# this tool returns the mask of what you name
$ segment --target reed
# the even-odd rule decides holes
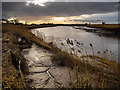
[[[120,87],[120,71],[118,66],[120,65],[113,60],[112,61],[98,56],[95,56],[94,52],[95,52],[92,44],[90,44],[90,45],[92,49],[93,54],[91,55],[90,56],[86,49],[85,51],[86,53],[87,54],[83,54],[83,52],[84,50],[81,50],[80,48],[79,52],[81,55],[81,57],[79,57],[76,55],[77,53],[72,54],[64,51],[64,50],[59,49],[56,47],[58,49],[55,49],[55,53],[53,59],[53,61],[56,61],[58,65],[62,66],[66,66],[72,68],[73,70],[76,74],[76,79],[72,84],[70,87],[71,88],[112,88],[112,87],[116,88]],[[72,50],[70,51],[75,51],[74,48],[69,48]],[[68,44],[68,47],[70,47],[70,43],[66,43]],[[62,47],[64,47],[65,48],[63,43],[62,42]],[[99,51],[98,53],[103,53]],[[51,46],[55,47],[54,45]]]

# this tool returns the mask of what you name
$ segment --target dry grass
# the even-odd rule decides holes
[[[21,88],[25,89],[27,86],[25,82],[25,78],[27,73],[28,73],[28,69],[27,65],[26,60],[23,56],[22,54],[21,56],[20,49],[21,47],[18,42],[18,38],[24,38],[27,44],[32,45],[32,43],[35,43],[40,46],[44,48],[51,49],[51,47],[45,43],[45,42],[38,38],[29,31],[30,30],[25,27],[26,26],[21,25],[5,24],[2,25],[3,37],[3,41],[2,46],[3,44],[2,51],[3,55],[2,56],[2,86],[4,89],[8,88],[12,89],[13,88]]]
[[[62,51],[53,45],[51,45],[52,49],[52,52],[54,52],[53,61],[52,59],[53,63],[54,63],[61,66],[65,66],[69,67],[75,71],[77,79],[76,77],[76,79],[73,83],[70,88],[116,88],[120,87],[120,67],[119,67],[120,65],[114,61],[111,61],[94,55],[94,51],[93,50],[93,55],[81,56],[83,57],[79,58],[75,55],[68,54],[67,52]],[[94,63],[95,64],[91,64],[87,61],[94,61],[90,63]],[[113,27],[109,27],[109,28],[113,28]],[[114,27],[115,28],[116,28],[116,26]]]
[[[17,45],[17,40],[15,36],[14,36],[10,33],[3,33],[2,53],[2,86],[4,89],[8,88],[12,89],[13,88],[24,88],[22,89],[26,88],[25,79],[24,80],[26,73],[27,75],[28,70],[27,68],[27,64],[25,59],[20,53],[19,49]],[[21,61],[21,64],[18,62]]]
[[[54,63],[61,66],[66,66],[72,68],[73,68],[74,64],[72,60],[73,60],[73,57],[69,54],[65,52],[60,51],[56,51],[58,52],[54,53],[53,60],[52,59],[53,63]]]
[[[3,24],[3,33],[10,32],[17,37],[24,37],[28,43],[33,44],[31,43],[35,43],[40,46],[45,47],[48,49],[50,49],[54,54],[53,58],[53,62],[61,66],[66,66],[71,68],[75,71],[77,79],[76,77],[76,79],[73,83],[70,88],[111,88],[115,87],[116,88],[120,87],[120,69],[119,65],[115,62],[107,60],[103,58],[92,55],[83,56],[80,58],[79,58],[74,55],[69,54],[65,52],[64,52],[52,45],[51,46],[45,43],[42,39],[38,38],[29,31],[28,30],[27,28],[21,25],[9,25]],[[11,62],[11,67],[7,67],[5,66],[8,65],[10,66],[8,60],[6,63],[6,59],[4,59],[5,63],[2,64],[5,65],[4,71],[3,83],[4,81],[3,85],[6,87],[10,87],[15,85],[15,87],[20,86],[22,87],[24,83],[20,82],[20,84],[17,82],[23,78],[15,80],[17,79],[15,79],[18,75],[17,70],[12,67],[14,67]],[[94,64],[90,65],[87,60],[88,59],[92,61],[94,60]],[[13,68],[9,70],[12,72],[11,73],[7,72],[8,68]],[[11,76],[12,79],[10,79]],[[14,74],[12,73],[15,72]],[[12,76],[15,75],[17,76]],[[13,45],[15,45],[14,43]],[[6,50],[5,52],[7,52]],[[9,76],[10,74],[10,77]],[[12,84],[13,83],[15,84]]]
[[[98,28],[109,29],[116,29],[120,28],[120,25],[118,24],[102,24],[104,25],[100,24],[92,24],[90,25],[86,25],[86,26],[94,28]]]
[[[27,29],[39,28],[50,27],[54,27],[56,25],[26,25],[23,27],[29,28]]]
[[[92,55],[83,56],[80,58],[77,57],[73,55],[67,53],[58,49],[57,48],[53,58],[53,62],[57,64],[58,65],[62,66],[66,66],[72,68],[76,74],[76,79],[73,83],[69,88],[119,88],[120,86],[120,67],[119,67],[120,65],[114,61],[107,60],[103,58]],[[91,62],[93,64],[91,64],[86,60],[92,60],[90,61],[94,60],[95,61]]]
[[[3,34],[5,32],[10,32],[14,34],[12,35],[15,35],[17,37],[22,37],[20,38],[24,37],[29,44],[35,43],[40,46],[50,49],[52,48],[39,38],[37,37],[29,31],[30,30],[22,25],[18,25],[8,24],[3,24],[2,27]]]

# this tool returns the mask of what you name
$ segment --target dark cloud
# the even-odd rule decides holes
[[[105,20],[98,20],[100,19],[94,20],[85,20],[77,19],[73,19],[75,20],[70,20],[68,21],[80,22],[88,22],[92,23],[103,22]]]
[[[31,4],[28,6],[27,7],[25,2],[4,2],[3,5],[3,17],[15,17],[20,16],[18,17],[25,16],[67,16],[65,17],[70,16],[79,16],[83,14],[94,14],[105,13],[116,12],[118,10],[117,7],[117,3],[115,2],[88,2],[82,3],[84,2],[56,2],[46,3],[46,6],[44,7],[37,5]]]

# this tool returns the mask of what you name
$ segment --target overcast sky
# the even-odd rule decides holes
[[[49,2],[48,4],[48,2],[43,5],[38,3],[39,2],[34,3],[18,2],[3,2],[3,18],[7,18],[11,19],[16,18],[22,21],[28,21],[30,23],[100,23],[104,21],[108,23],[117,23],[118,21],[117,16],[118,18],[118,3],[116,2]]]

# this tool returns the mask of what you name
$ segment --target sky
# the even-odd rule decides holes
[[[116,2],[99,2],[101,0],[97,0],[98,2],[77,2],[77,0],[76,0],[73,2],[69,2],[69,0],[66,1],[68,2],[58,2],[54,0],[50,0],[54,2],[46,2],[49,0],[31,0],[33,1],[28,0],[25,2],[3,2],[2,5],[2,18],[8,19],[10,20],[14,19],[18,19],[20,22],[24,23],[26,22],[30,24],[34,23],[37,24],[47,23],[70,24],[76,24],[93,23],[100,23],[104,22],[109,23],[118,23],[118,3]],[[108,0],[110,1],[112,1],[112,0]]]

